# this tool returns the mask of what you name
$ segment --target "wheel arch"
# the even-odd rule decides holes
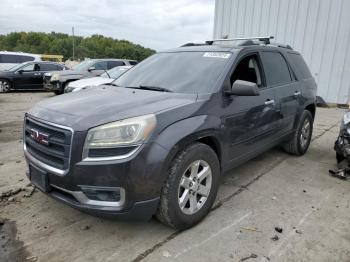
[[[315,119],[316,109],[316,105],[314,103],[310,103],[312,104],[309,104],[305,106],[305,110],[310,111],[310,112],[312,115],[313,119]]]

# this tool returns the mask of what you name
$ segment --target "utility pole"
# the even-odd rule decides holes
[[[73,62],[75,59],[75,46],[74,31],[74,27],[72,27],[72,31],[73,41],[73,53],[72,58],[73,56]]]

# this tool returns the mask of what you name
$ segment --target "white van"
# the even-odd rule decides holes
[[[0,51],[0,71],[8,70],[9,69],[18,64],[29,61],[41,61],[41,59],[39,55],[31,54],[30,53],[16,52]]]

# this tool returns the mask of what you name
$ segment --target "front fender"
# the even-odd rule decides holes
[[[220,129],[221,125],[221,120],[217,117],[206,115],[201,115],[184,119],[174,123],[164,129],[158,136],[155,142],[165,149],[169,152],[163,164],[163,173],[167,173],[170,164],[178,152],[191,143],[205,137],[210,137],[214,138],[217,143],[218,148],[220,151],[222,147],[221,140],[222,142]]]

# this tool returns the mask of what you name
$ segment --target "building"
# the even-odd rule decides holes
[[[255,36],[274,36],[276,42],[290,45],[296,50],[301,52],[318,84],[318,94],[328,103],[344,104],[350,102],[350,0],[216,0],[215,7],[214,32],[214,38],[230,37],[228,38]]]

